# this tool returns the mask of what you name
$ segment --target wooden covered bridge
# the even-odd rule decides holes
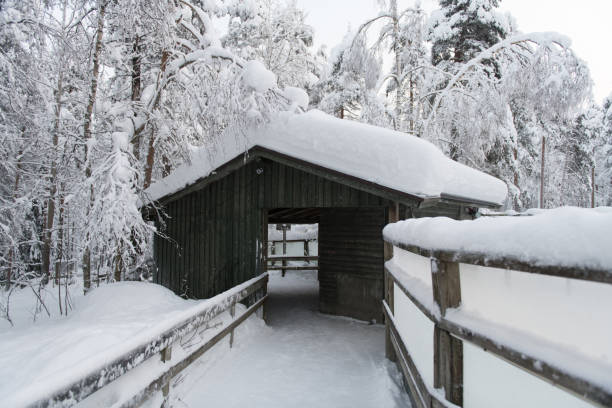
[[[197,152],[190,163],[148,188],[149,199],[167,215],[157,224],[166,237],[156,237],[154,253],[157,266],[156,281],[187,298],[206,298],[175,318],[164,320],[144,337],[112,350],[92,365],[87,360],[77,376],[68,370],[49,386],[22,390],[9,406],[48,407],[72,405],[134,407],[146,402],[150,406],[235,406],[256,403],[262,406],[439,407],[612,407],[611,359],[609,313],[612,304],[612,260],[607,251],[612,209],[595,209],[590,215],[571,208],[539,217],[486,217],[467,223],[450,220],[471,218],[476,207],[498,207],[507,195],[504,182],[449,160],[431,144],[405,134],[338,119],[313,111],[299,115],[288,115],[212,152]],[[268,223],[317,223],[319,227],[319,277],[265,273]],[[567,247],[567,237],[583,228],[583,241],[577,248]],[[221,364],[207,367],[213,348],[224,355]],[[541,220],[551,219],[558,234],[543,232]],[[396,220],[433,215],[448,216],[394,223],[383,230],[383,226]],[[385,327],[328,315],[350,316],[362,321],[385,321]],[[245,341],[238,352],[228,353],[236,338]],[[502,252],[491,251],[489,239],[501,244]],[[567,255],[548,250],[554,247],[565,247]],[[585,229],[573,220],[577,217],[591,226]],[[520,231],[508,243],[508,231]],[[532,254],[534,235],[540,249]],[[268,308],[267,326],[255,314],[265,317]]]
[[[505,185],[497,179],[452,161],[430,144],[414,137],[379,128],[333,118],[316,111],[279,120],[254,132],[247,140],[230,147],[225,145],[213,152],[203,152],[188,164],[149,188],[150,198],[159,204],[168,217],[160,228],[168,238],[156,237],[154,252],[157,268],[155,281],[188,298],[208,298],[266,272],[267,223],[319,223],[319,307],[321,312],[381,323],[385,250],[381,229],[388,223],[403,218],[440,215],[458,219],[471,217],[473,207],[498,207],[506,194]]]

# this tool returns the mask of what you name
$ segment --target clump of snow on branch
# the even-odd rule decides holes
[[[265,67],[260,61],[252,60],[246,63],[243,68],[242,78],[245,84],[258,92],[264,92],[277,86],[276,79],[276,75]]]

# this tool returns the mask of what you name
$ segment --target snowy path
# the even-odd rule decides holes
[[[322,315],[317,312],[318,283],[314,274],[308,272],[302,275],[288,274],[284,279],[277,274],[271,274],[269,288],[269,327],[249,321],[243,331],[236,334],[236,344],[230,352],[212,352],[208,359],[194,365],[185,379],[174,387],[172,393],[178,397],[175,406],[200,407],[206,406],[215,407],[352,407],[409,407],[408,397],[403,393],[399,372],[384,357],[384,326],[372,325],[348,319]]]

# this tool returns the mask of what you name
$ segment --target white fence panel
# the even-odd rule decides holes
[[[460,264],[460,272],[462,299],[461,312],[476,315],[480,318],[539,337],[595,360],[604,359],[612,364],[612,320],[609,315],[612,308],[612,285],[594,282],[585,281],[465,264]]]
[[[464,408],[471,408],[541,408],[545,407],[566,408],[581,408],[595,406],[523,370],[468,342],[463,342],[463,349],[464,366],[463,370],[464,390]]]
[[[424,381],[428,386],[433,387],[433,364],[434,346],[433,342],[434,336],[434,323],[426,317],[398,287],[394,284],[394,315],[397,325],[397,329],[405,345]]]

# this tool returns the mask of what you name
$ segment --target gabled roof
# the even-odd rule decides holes
[[[258,156],[272,158],[341,182],[349,181],[368,191],[384,196],[389,196],[399,200],[433,202],[440,200],[487,207],[498,207],[505,201],[507,190],[505,183],[498,179],[449,159],[434,145],[422,139],[400,132],[333,117],[315,110],[302,114],[284,113],[270,123],[253,130],[241,140],[231,137],[213,152],[207,149],[195,150],[190,163],[180,166],[168,176],[151,185],[146,191],[150,200],[157,201],[177,194],[214,176],[218,169],[236,166]]]

